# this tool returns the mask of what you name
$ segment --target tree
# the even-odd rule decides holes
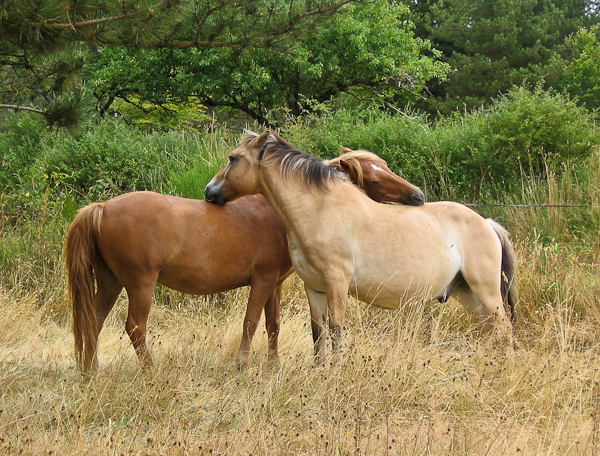
[[[78,119],[86,93],[83,77],[91,59],[95,59],[97,47],[117,45],[154,48],[243,49],[251,47],[268,47],[276,43],[284,47],[297,36],[316,26],[347,4],[358,0],[159,0],[152,5],[136,0],[122,0],[118,2],[102,2],[95,0],[47,0],[43,1],[15,0],[0,0],[0,107],[41,113],[51,124],[70,125]]]
[[[412,12],[417,16],[417,30],[422,33],[421,37],[431,39],[435,48],[443,50],[444,59],[452,68],[447,80],[431,87],[431,95],[425,107],[432,112],[448,113],[456,109],[473,108],[488,104],[495,97],[524,82],[535,85],[543,80],[548,87],[555,82],[560,70],[554,58],[566,37],[582,26],[599,20],[596,1],[582,0],[474,0],[428,0],[416,2]]]
[[[567,92],[582,104],[589,109],[600,109],[600,24],[589,28],[583,28],[566,40],[563,53],[563,57],[565,61],[565,66],[558,79],[557,86]]]
[[[385,0],[379,0],[364,4],[348,5],[345,12],[332,17],[327,27],[314,27],[292,40],[261,47],[246,48],[137,50],[125,48],[102,49],[95,70],[90,79],[90,84],[105,111],[117,99],[138,103],[149,102],[161,106],[170,101],[185,102],[192,98],[207,107],[227,107],[240,110],[262,123],[278,124],[286,112],[294,116],[300,115],[310,101],[324,102],[343,92],[362,100],[377,100],[383,102],[398,91],[419,91],[430,77],[442,75],[445,67],[442,63],[422,54],[429,49],[429,43],[414,37],[409,24],[404,18],[407,9],[400,4],[392,4]]]

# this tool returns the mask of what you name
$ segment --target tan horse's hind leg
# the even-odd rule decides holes
[[[126,286],[129,300],[128,315],[126,323],[126,330],[135,349],[137,356],[144,367],[153,367],[152,359],[146,344],[146,332],[148,317],[150,311],[154,289],[156,281],[149,280],[142,286],[132,287]]]
[[[483,331],[487,333],[498,331],[503,334],[510,334],[510,324],[505,311],[498,283],[498,290],[490,289],[490,286],[483,286],[476,284],[458,286],[453,295],[472,315],[475,321],[481,326]]]
[[[458,299],[473,315],[475,319],[481,326],[484,332],[496,331],[504,334],[511,332],[511,325],[505,311],[502,295],[502,246],[497,234],[488,226],[486,231],[482,230],[478,238],[471,240],[471,244],[465,250],[461,272],[465,282],[452,294],[459,295]]]
[[[281,283],[276,285],[277,278],[261,277],[260,281],[256,281],[252,284],[245,317],[243,325],[243,332],[241,341],[236,360],[236,364],[240,370],[247,365],[250,351],[250,346],[259,322],[262,311],[265,309],[265,318],[269,340],[270,356],[277,358],[277,340],[279,329],[279,302],[281,291]],[[274,353],[271,353],[272,343],[274,339]]]

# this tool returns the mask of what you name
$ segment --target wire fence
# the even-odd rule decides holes
[[[596,209],[600,209],[600,206],[588,205],[579,205],[557,204],[500,204],[472,203],[461,203],[464,205],[470,207],[504,207],[527,208],[573,208]]]

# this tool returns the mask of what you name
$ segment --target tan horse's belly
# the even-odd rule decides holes
[[[461,257],[456,246],[446,246],[439,250],[444,250],[445,254],[437,253],[421,257],[419,262],[415,257],[410,260],[402,256],[401,252],[394,252],[392,248],[387,253],[357,261],[349,290],[352,295],[367,303],[391,309],[396,309],[414,300],[428,302],[440,297],[449,295],[454,282],[461,269]]]

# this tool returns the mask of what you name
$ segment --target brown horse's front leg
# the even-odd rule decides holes
[[[267,302],[272,299],[277,289],[277,277],[268,277],[262,276],[251,283],[251,289],[244,321],[242,337],[236,360],[236,364],[239,369],[243,369],[248,363],[251,343],[257,328],[261,314]],[[278,316],[279,312],[279,300],[278,298],[276,303],[277,309],[277,334],[274,336],[277,337],[279,320]],[[271,323],[267,315],[266,320],[268,325]],[[269,338],[271,337],[271,333],[269,333]],[[278,293],[277,297],[281,296]]]

